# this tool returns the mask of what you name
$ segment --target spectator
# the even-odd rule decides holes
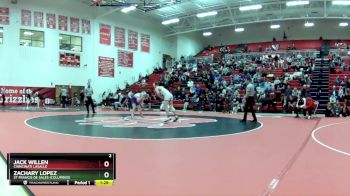
[[[188,94],[186,94],[185,97],[184,101],[184,105],[183,110],[186,111],[190,103],[190,99]]]
[[[343,105],[342,106],[340,110],[340,114],[343,118],[344,117],[350,116],[350,114],[348,100],[345,100]]]

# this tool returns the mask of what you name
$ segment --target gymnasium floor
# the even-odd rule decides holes
[[[30,186],[30,190],[36,195],[155,195],[163,196],[174,195],[273,195],[350,195],[350,167],[350,118],[316,118],[308,120],[282,116],[264,115],[259,117],[259,123],[251,123],[243,124],[239,122],[240,115],[203,112],[181,112],[180,122],[161,123],[164,117],[158,112],[147,112],[145,118],[128,121],[124,119],[126,112],[100,111],[95,115],[87,116],[84,111],[62,111],[50,110],[50,112],[21,112],[14,110],[1,110],[0,115],[0,149],[4,155],[10,152],[115,152],[117,156],[117,178],[114,187],[81,187],[49,186]]]

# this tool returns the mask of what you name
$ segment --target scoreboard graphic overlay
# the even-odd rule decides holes
[[[116,177],[116,172],[115,167],[116,161],[116,157],[115,153],[9,153],[7,155],[8,167],[7,178],[10,182],[10,185],[64,185],[87,186],[91,185],[98,186],[112,186]]]

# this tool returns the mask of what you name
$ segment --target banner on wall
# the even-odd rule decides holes
[[[43,28],[44,27],[44,23],[43,19],[44,21],[44,16],[43,12],[39,12],[35,11],[34,14],[34,25],[35,27],[39,27]]]
[[[111,43],[111,26],[109,25],[100,24],[100,44],[106,45],[110,45]]]
[[[101,77],[114,77],[114,69],[115,71],[114,64],[114,58],[105,57],[99,56],[98,63],[98,76]]]
[[[78,67],[76,68],[80,67],[80,54],[68,53],[64,52],[60,52],[59,64],[60,66],[71,67]]]
[[[34,94],[35,92],[39,92],[45,99],[45,103],[46,105],[55,104],[55,88],[35,87],[12,86],[11,86],[0,86],[0,89],[4,87],[5,87],[5,104],[8,105],[19,105],[26,104],[27,99],[26,95],[29,94]],[[36,97],[32,102],[36,103],[39,101]],[[0,96],[0,103],[2,103],[2,96]]]
[[[1,7],[0,8],[0,24],[5,25],[9,25],[9,8]]]
[[[124,28],[116,27],[115,28],[115,45],[116,47],[125,48],[125,30]]]
[[[128,30],[128,48],[131,50],[136,50],[134,51],[138,50],[138,32],[132,30]]]
[[[75,33],[79,33],[80,31],[80,22],[79,18],[77,18],[71,17],[70,20],[70,28],[71,32]]]
[[[148,52],[149,54],[150,50],[150,35],[145,34],[141,34],[141,51],[144,52]]]
[[[131,52],[120,50],[118,50],[118,66],[125,67],[133,67],[133,53]]]
[[[90,20],[84,19],[82,19],[82,33],[85,34],[90,34],[91,32],[91,25]]]
[[[62,31],[67,31],[68,29],[68,17],[66,16],[59,15],[58,19],[59,17],[58,29]]]
[[[32,25],[31,22],[32,24],[31,11],[29,10],[21,10],[21,25],[26,26],[30,26]]]
[[[55,14],[47,13],[46,18],[46,20],[47,28],[52,29],[56,29],[56,16]]]

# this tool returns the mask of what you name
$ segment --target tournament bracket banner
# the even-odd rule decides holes
[[[27,99],[26,95],[28,94],[32,95],[36,92],[39,92],[45,99],[45,103],[46,105],[55,104],[55,88],[37,87],[33,87],[13,86],[0,86],[0,89],[4,87],[6,89],[5,92],[5,104],[8,105],[20,105],[25,104],[27,103]],[[39,101],[38,98],[35,99],[30,101],[36,103]],[[0,101],[2,104],[2,96],[0,96]]]
[[[115,45],[116,47],[125,48],[125,30],[124,28],[116,27],[115,28]]]
[[[132,50],[136,50],[134,51],[138,50],[138,32],[132,30],[128,30],[128,49]]]
[[[75,33],[79,33],[80,31],[80,22],[79,18],[70,17],[70,28],[71,32]]]
[[[110,25],[100,24],[100,44],[107,45],[111,45],[111,27]]]
[[[56,29],[56,15],[51,13],[47,13],[46,18],[46,22],[47,28],[52,29]]]
[[[60,52],[59,63],[60,66],[69,67],[74,67],[79,68],[80,66],[80,54],[68,53],[64,52]]]
[[[150,51],[150,35],[145,34],[141,34],[141,50],[142,52],[146,52],[149,53]]]
[[[85,186],[89,185],[100,186],[112,186],[116,178],[116,153],[9,153],[7,156],[7,178],[10,182],[10,185],[70,185],[79,186],[77,185]]]
[[[29,10],[21,10],[21,25],[26,26],[31,26],[32,21],[31,16],[31,11]]]
[[[43,28],[44,26],[44,14],[43,12],[39,12],[35,11],[34,14],[34,25],[35,27],[39,27]]]
[[[98,63],[98,76],[101,77],[114,77],[114,58],[105,57],[99,56]]]
[[[84,19],[82,19],[82,33],[85,34],[90,34],[91,32],[91,25],[90,20]]]
[[[120,50],[118,50],[118,66],[125,67],[131,67],[129,68],[133,67],[133,53],[131,52]]]
[[[9,8],[5,7],[0,7],[0,24],[5,25],[9,25]]]
[[[58,29],[62,31],[67,31],[68,29],[68,17],[66,16],[59,15],[59,18]]]

